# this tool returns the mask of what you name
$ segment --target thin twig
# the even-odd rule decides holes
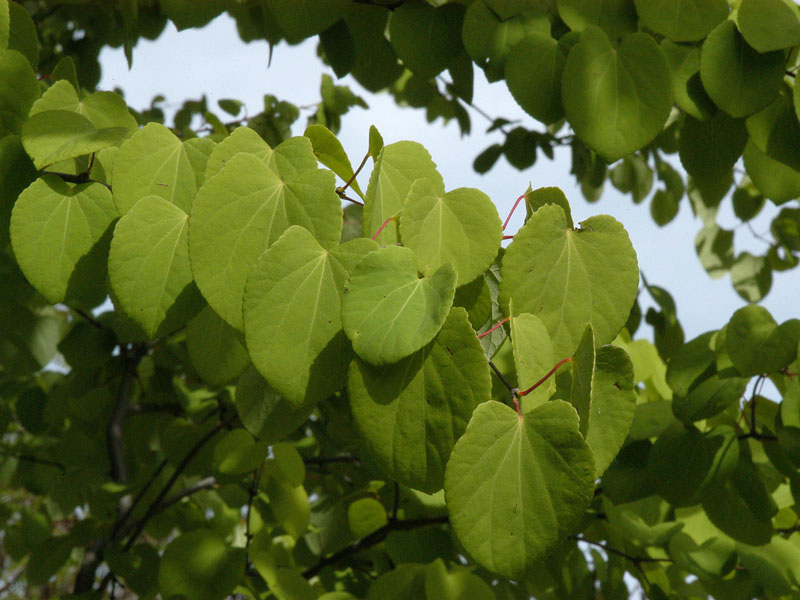
[[[78,308],[72,308],[73,312],[81,317],[94,327],[100,329],[106,329],[103,325],[92,316],[88,313]]]
[[[367,152],[356,170],[353,174],[344,185],[341,189],[342,193],[349,187],[363,168],[371,154]]]
[[[607,552],[624,558],[632,562],[638,566],[639,564],[644,563],[665,562],[670,563],[675,562],[670,558],[637,557],[612,547],[604,543],[588,539],[579,535],[570,535],[570,538],[580,542],[583,542],[600,548]]]
[[[445,524],[449,522],[448,517],[443,516],[439,517],[391,521],[379,529],[365,537],[358,540],[341,550],[328,557],[321,560],[311,567],[302,572],[302,576],[308,579],[313,577],[327,566],[332,565],[365,549],[373,546],[381,542],[393,531],[409,530],[430,525]]]
[[[515,393],[517,389],[512,386],[506,379],[496,366],[491,360],[487,360],[489,365],[500,380],[503,384],[510,392]]]

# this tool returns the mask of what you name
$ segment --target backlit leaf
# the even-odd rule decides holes
[[[744,376],[748,376],[779,371],[796,359],[798,340],[800,340],[800,321],[793,319],[785,322],[779,326],[764,306],[750,305],[737,310],[732,316],[727,328],[726,348],[737,370]]]
[[[0,47],[0,135],[11,133],[19,134],[23,123],[27,117],[32,104],[40,96],[39,84],[31,66],[24,56],[15,50],[6,50]]]
[[[444,322],[453,300],[457,275],[451,265],[446,264],[428,277],[419,277],[413,251],[399,246],[388,246],[368,254],[355,268],[345,289],[345,296],[342,307],[342,323],[356,353],[371,364],[378,365],[395,362],[420,349],[434,337]]]
[[[573,529],[589,505],[593,494],[595,469],[591,451],[578,431],[578,418],[572,406],[559,399],[542,405],[522,417],[509,407],[494,401],[485,402],[476,409],[465,433],[454,447],[445,475],[445,492],[451,525],[467,552],[484,567],[497,574],[519,580],[533,563],[544,558],[554,550]]]
[[[548,35],[536,32],[528,35],[524,40],[514,46],[506,58],[505,67],[505,78],[510,92],[519,105],[533,117],[547,124],[552,123],[563,117],[564,111],[561,101],[561,86],[562,74],[565,62],[565,55],[558,42]]]
[[[355,426],[378,466],[394,479],[404,485],[430,493],[442,488],[445,467],[453,445],[463,433],[475,407],[490,398],[491,383],[485,356],[463,309],[454,308],[434,341],[400,362],[376,368],[358,359],[351,364],[348,388]]]
[[[794,2],[781,0],[742,0],[737,13],[737,22],[740,30],[747,43],[760,53],[783,49],[800,44],[800,9]]]
[[[555,357],[571,356],[586,325],[590,322],[594,328],[597,344],[609,343],[623,326],[635,298],[638,284],[638,270],[635,252],[623,227],[611,217],[604,215],[593,217],[581,223],[582,229],[568,229],[563,210],[560,206],[548,205],[537,210],[519,231],[505,253],[502,265],[502,280],[500,286],[500,303],[505,311],[512,299],[514,313],[528,312],[537,316],[545,323],[553,343]]]
[[[727,0],[682,0],[678,2],[671,0],[635,0],[636,9],[642,22],[650,29],[665,36],[675,42],[684,42],[701,40],[716,27],[719,23],[727,18],[729,10]]]

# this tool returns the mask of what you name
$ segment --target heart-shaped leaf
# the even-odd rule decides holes
[[[327,397],[343,387],[351,354],[350,345],[342,330],[341,317],[341,303],[347,272],[334,256],[324,249],[306,229],[293,225],[259,258],[249,276],[244,296],[243,321],[247,346],[254,364],[271,386],[288,400],[298,405]]]
[[[352,363],[348,380],[348,390],[355,427],[378,466],[392,478],[404,485],[430,493],[442,488],[445,467],[453,445],[463,433],[475,407],[490,398],[491,382],[485,356],[462,307],[452,309],[445,323],[433,342],[397,363],[376,368],[358,359]]]
[[[363,219],[363,237],[373,237],[387,219],[396,215],[401,209],[404,201],[414,181],[421,178],[430,179],[438,193],[444,193],[444,184],[440,175],[427,150],[417,142],[403,141],[384,146],[380,153],[376,158],[366,194]],[[375,239],[381,244],[391,244],[399,241],[397,227],[389,225]]]
[[[635,0],[635,5],[640,19],[650,29],[665,36],[674,42],[685,42],[701,40],[721,22],[728,17],[729,7],[726,0],[683,0],[679,2],[672,0]]]
[[[355,268],[346,287],[346,293],[342,307],[342,320],[345,331],[358,355],[371,364],[378,365],[395,362],[420,349],[434,337],[444,322],[454,298],[456,274],[451,264],[445,264],[429,277],[419,277],[417,270],[417,260],[412,250],[398,246],[390,246],[368,253]]]
[[[350,181],[354,174],[352,166],[340,142],[330,130],[322,125],[314,124],[306,128],[304,135],[311,141],[314,154],[320,162],[330,169],[345,182]],[[356,180],[352,180],[350,185],[362,199],[364,196]]]
[[[211,307],[207,306],[187,325],[186,336],[186,346],[193,366],[203,380],[211,386],[223,385],[240,376],[250,363],[250,359],[237,331],[235,330],[216,314]]]
[[[529,312],[544,321],[551,338],[555,357],[572,356],[587,323],[592,323],[597,345],[611,342],[625,323],[636,296],[638,285],[638,269],[636,256],[627,234],[621,224],[607,214],[593,217],[581,223],[582,229],[568,229],[563,209],[555,205],[547,205],[538,209],[516,235],[503,256],[500,302],[505,311],[512,300],[514,313]]]
[[[30,283],[51,303],[79,301],[90,296],[104,298],[106,293],[104,282],[111,224],[119,216],[107,188],[96,183],[73,186],[52,175],[45,175],[25,189],[15,203],[11,218],[10,231],[13,250],[21,269]]]
[[[663,52],[650,35],[641,32],[627,35],[618,47],[614,47],[608,37],[597,28],[585,31],[580,42],[571,49],[565,64],[562,85],[562,99],[567,118],[578,136],[609,161],[616,160],[646,145],[660,132],[669,115],[672,105],[671,71]]]
[[[124,313],[152,339],[181,327],[199,312],[203,304],[193,280],[189,263],[187,233],[188,215],[177,206],[157,196],[144,196],[120,219],[115,228],[109,255],[109,280],[115,296]]]
[[[512,48],[505,61],[505,77],[508,88],[515,100],[525,111],[538,120],[546,124],[554,123],[565,115],[561,100],[561,82],[566,57],[558,42],[549,35],[537,32],[530,34]]]
[[[413,249],[418,259],[418,269],[424,273],[430,273],[450,262],[455,268],[460,286],[473,281],[491,265],[500,247],[502,227],[496,208],[487,195],[475,189],[460,188],[442,195],[429,179],[418,179],[413,183],[403,205],[400,221],[400,236],[404,246]]]
[[[12,133],[19,134],[22,126],[28,116],[31,106],[40,95],[40,89],[38,80],[29,62],[22,54],[15,50],[7,50],[0,46],[0,89],[4,90],[0,96],[0,137]]]
[[[554,399],[521,416],[506,405],[493,401],[485,402],[477,407],[464,434],[454,447],[445,475],[445,493],[451,525],[464,548],[479,564],[499,575],[520,580],[530,566],[550,554],[574,528],[589,505],[593,494],[595,469],[591,451],[578,430],[578,417],[573,407],[564,401]]]
[[[228,161],[219,173],[207,179],[195,197],[190,222],[189,241],[192,266],[198,287],[214,310],[234,328],[242,330],[242,301],[247,278],[257,259],[290,225],[297,224],[309,230],[323,247],[329,248],[338,243],[342,225],[342,209],[336,193],[333,173],[321,170],[304,171],[283,180],[261,160],[252,154],[240,152]]]
[[[796,358],[800,336],[800,321],[793,319],[785,322],[779,326],[766,308],[756,305],[748,305],[736,311],[727,325],[726,345],[727,351],[737,370],[744,376],[752,376],[763,373],[774,373],[784,368]]]

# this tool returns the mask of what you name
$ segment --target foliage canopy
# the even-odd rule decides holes
[[[177,598],[377,599],[626,598],[636,585],[650,598],[776,598],[800,595],[800,319],[778,323],[758,302],[769,292],[773,272],[796,268],[800,249],[800,8],[789,0],[476,0],[123,0],[0,0],[0,544],[0,597]],[[247,118],[238,100],[187,100],[167,127],[160,99],[138,112],[118,92],[98,91],[100,48],[123,46],[130,63],[138,38],[156,39],[170,20],[178,29],[201,27],[223,12],[235,19],[241,39],[293,44],[317,37],[320,57],[339,78],[349,76],[369,92],[388,90],[399,104],[425,109],[429,121],[454,119],[469,133],[475,66],[491,81],[504,81],[520,108],[543,125],[535,130],[498,118],[490,123],[506,140],[480,151],[472,166],[483,174],[502,156],[522,171],[558,146],[571,147],[572,171],[587,199],[598,200],[607,181],[639,203],[649,198],[653,220],[670,223],[685,195],[703,226],[695,241],[698,257],[711,277],[726,275],[747,304],[721,328],[686,341],[670,293],[640,278],[636,253],[622,224],[607,214],[574,223],[568,200],[558,188],[527,189],[524,226],[509,233],[486,193],[443,180],[429,151],[415,141],[385,141],[375,127],[363,132],[370,151],[357,166],[337,138],[343,114],[365,100],[324,74],[320,102],[303,136],[290,136],[300,109],[269,94],[262,112]],[[736,252],[733,233],[716,222],[726,202],[744,224],[768,207],[776,207],[765,253]],[[646,312],[655,339],[636,338],[642,316],[636,295],[646,290],[660,308]],[[761,395],[768,379],[779,397]],[[357,177],[371,160],[369,181]]]

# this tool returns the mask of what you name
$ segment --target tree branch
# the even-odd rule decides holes
[[[609,546],[604,543],[588,539],[579,535],[570,535],[569,537],[574,540],[592,545],[601,549],[608,553],[617,555],[630,561],[638,566],[642,563],[665,562],[670,563],[675,562],[670,558],[638,557]]]
[[[341,550],[321,560],[311,567],[302,572],[302,576],[308,579],[314,577],[325,567],[332,565],[361,551],[382,542],[391,531],[410,530],[425,526],[449,523],[448,516],[391,521],[384,526],[365,537],[358,540]]]

